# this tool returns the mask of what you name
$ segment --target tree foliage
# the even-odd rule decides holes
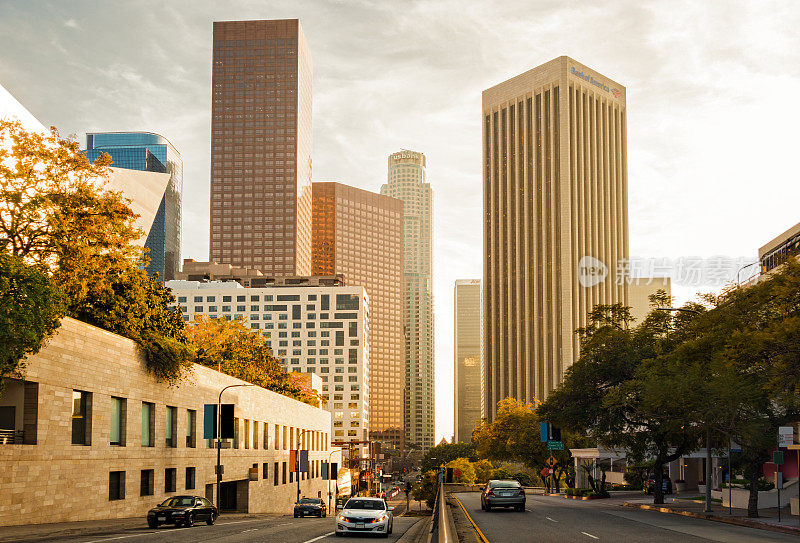
[[[478,460],[474,445],[470,443],[443,443],[428,450],[423,456],[420,467],[423,474],[431,470],[435,470],[442,465],[459,458],[466,458],[472,461]]]
[[[224,373],[273,391],[289,396],[314,406],[320,406],[320,397],[315,391],[299,380],[297,375],[287,374],[278,358],[274,357],[267,341],[259,332],[246,328],[242,320],[228,321],[224,319],[212,319],[205,316],[196,316],[193,324],[186,329],[188,344],[194,350],[196,363],[216,369],[218,368]]]
[[[43,340],[53,334],[60,324],[60,318],[65,314],[66,306],[63,295],[46,274],[37,268],[25,265],[18,257],[0,252],[0,394],[3,390],[4,378],[19,374],[24,356],[38,352]]]

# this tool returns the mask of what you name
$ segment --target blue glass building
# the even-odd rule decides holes
[[[145,244],[150,260],[147,270],[150,275],[157,273],[162,280],[172,280],[180,264],[181,220],[182,178],[182,162],[180,154],[166,138],[157,134],[142,132],[87,133],[86,155],[92,163],[101,153],[108,153],[113,159],[113,167],[170,174],[170,179]]]

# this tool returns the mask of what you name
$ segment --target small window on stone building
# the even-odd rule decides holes
[[[125,498],[125,471],[112,471],[109,475],[109,501],[117,500],[121,500]]]

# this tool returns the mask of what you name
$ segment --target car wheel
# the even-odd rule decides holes
[[[213,513],[211,513],[206,521],[207,525],[211,526],[212,525],[215,523],[215,517]]]
[[[147,520],[149,528],[154,529],[158,528],[159,525],[157,521],[155,521]]]
[[[327,517],[327,512],[325,511],[322,512],[322,517],[325,518]]]
[[[340,537],[344,534],[342,532],[336,531],[335,530],[335,535],[336,537]]]
[[[484,510],[488,512],[491,512],[492,508],[492,506],[487,503]]]
[[[194,523],[194,516],[193,514],[189,514],[186,518],[184,522],[184,526],[188,528],[192,527]]]
[[[524,512],[525,510],[525,509],[524,505],[520,505],[515,508],[517,512]]]
[[[388,534],[392,534],[393,530],[393,519],[392,521],[389,525]]]

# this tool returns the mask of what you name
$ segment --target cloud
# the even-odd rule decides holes
[[[67,19],[69,20],[64,21],[63,25],[66,27],[70,28],[77,29],[80,27],[75,19]]]

